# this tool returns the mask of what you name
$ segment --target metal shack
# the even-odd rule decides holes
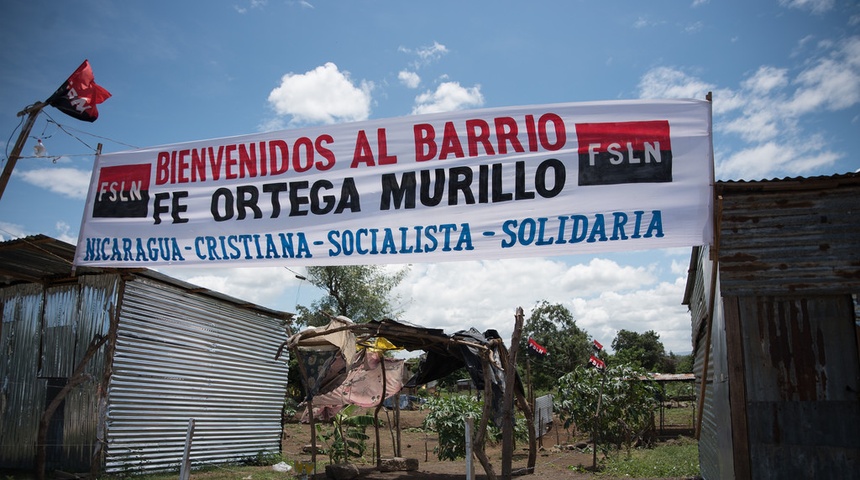
[[[280,449],[281,416],[287,381],[286,357],[275,362],[276,352],[287,337],[285,323],[292,315],[257,306],[147,270],[114,270],[83,268],[71,275],[74,246],[41,235],[0,243],[0,452],[0,466],[16,469],[33,469],[40,418],[53,398],[69,383],[74,385],[47,425],[46,468],[75,472],[126,473],[179,467],[191,418],[195,424],[190,456],[193,465],[232,461]],[[107,337],[85,364],[88,348]]]
[[[707,479],[857,478],[860,467],[860,333],[857,308],[860,289],[860,175],[855,174],[749,182],[718,182],[716,186],[715,219],[719,228],[714,248],[693,248],[684,302],[691,310],[697,387],[701,406],[698,427],[701,474]]]

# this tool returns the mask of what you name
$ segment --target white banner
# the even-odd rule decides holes
[[[431,262],[623,251],[708,244],[712,236],[712,161],[710,103],[696,100],[651,100],[558,104],[464,111],[306,128],[192,142],[100,155],[95,163],[76,254],[75,265],[126,267],[169,265],[251,266],[256,265],[323,265]]]

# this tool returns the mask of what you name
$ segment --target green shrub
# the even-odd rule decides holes
[[[483,401],[479,401],[476,397],[465,395],[451,395],[442,397],[430,398],[423,408],[429,410],[423,424],[425,430],[435,431],[438,436],[438,445],[434,450],[440,460],[454,460],[465,457],[466,452],[465,433],[465,418],[470,417],[474,419],[475,429],[479,428],[483,407]],[[514,440],[521,441],[527,439],[528,432],[525,419],[518,415],[514,422]],[[490,422],[487,429],[487,439],[496,443],[501,440],[502,431]],[[473,439],[477,433],[473,432]]]
[[[598,438],[600,447],[606,451],[609,444],[614,444],[618,449],[624,444],[628,450],[652,428],[653,413],[658,404],[657,400],[658,388],[651,381],[643,380],[645,372],[626,364],[613,367],[606,367],[605,373],[595,368],[578,367],[559,379],[559,399],[556,407],[565,427],[575,424],[576,428]],[[602,388],[602,397],[599,421],[594,418]]]
[[[324,453],[328,455],[331,463],[347,463],[351,457],[361,458],[366,450],[366,442],[369,437],[365,432],[367,427],[374,425],[374,416],[367,414],[352,416],[353,412],[358,408],[354,405],[347,405],[333,419],[331,431],[327,433],[322,433],[322,425],[317,424],[317,430],[319,437],[326,446]]]

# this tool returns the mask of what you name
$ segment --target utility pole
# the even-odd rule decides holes
[[[38,113],[48,104],[43,102],[37,102],[32,105],[17,113],[18,117],[29,115],[16,142],[0,177],[0,199],[1,199],[18,159],[28,138]]]

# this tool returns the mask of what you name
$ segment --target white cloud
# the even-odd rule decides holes
[[[792,75],[792,69],[767,65],[761,66],[741,82],[737,90],[720,88],[678,69],[660,66],[644,74],[639,84],[640,96],[647,98],[703,98],[707,91],[714,91],[714,130],[719,133],[735,136],[743,142],[740,146],[717,157],[717,178],[761,179],[776,176],[799,176],[836,163],[844,154],[830,149],[821,132],[809,131],[805,121],[807,116],[826,111],[841,111],[860,104],[860,37],[852,37],[840,42],[818,42],[815,56],[803,60],[804,68]]]
[[[730,154],[726,159],[717,162],[718,178],[742,178],[748,180],[766,179],[775,175],[782,176],[798,176],[810,171],[835,163],[842,155],[828,150],[821,140],[815,141],[816,137],[799,142],[786,143],[773,141],[755,145]]]
[[[420,83],[420,76],[415,72],[410,71],[406,70],[403,70],[398,73],[398,78],[402,84],[409,88],[414,89],[418,87]]]
[[[70,225],[63,221],[58,221],[55,225],[56,233],[52,236],[55,238],[73,245],[77,245],[78,238],[77,233],[73,234],[70,234],[71,229]]]
[[[288,115],[292,117],[290,124],[303,123],[324,123],[329,124],[341,121],[359,121],[367,119],[370,114],[371,92],[374,84],[364,81],[355,86],[347,71],[340,71],[334,63],[329,62],[303,74],[288,73],[282,77],[281,84],[270,93],[268,100],[278,115]]]
[[[656,266],[634,267],[603,258],[595,258],[586,263],[569,264],[557,259],[534,258],[431,264],[413,264],[409,274],[396,291],[406,307],[402,319],[420,325],[443,329],[448,333],[473,327],[481,331],[495,328],[507,342],[512,332],[514,315],[517,307],[523,307],[526,317],[537,303],[542,300],[565,305],[573,313],[578,325],[607,345],[621,328],[641,332],[652,329],[659,333],[668,350],[689,351],[690,321],[686,307],[680,305],[684,292],[686,268],[681,273],[674,282],[659,281]],[[682,249],[680,255],[689,256],[689,250]],[[688,262],[683,258],[676,263]]]
[[[295,274],[284,268],[274,267],[255,267],[223,269],[211,268],[163,267],[157,269],[161,272],[184,281],[243,300],[262,305],[284,304],[283,299],[286,290],[297,285],[300,281],[295,278]],[[279,307],[283,309],[293,310],[294,304],[288,302],[288,307]]]
[[[743,87],[753,93],[760,94],[767,94],[776,88],[780,88],[786,86],[788,82],[787,77],[787,70],[768,66],[761,66],[752,77],[745,79],[742,83]]]
[[[780,5],[784,7],[793,8],[810,11],[816,14],[821,14],[826,12],[833,8],[834,4],[834,0],[779,0]]]
[[[657,67],[645,73],[639,83],[640,98],[694,98],[703,99],[708,92],[715,90],[715,86],[688,75],[680,70],[668,67]]]
[[[694,33],[696,33],[700,31],[704,28],[704,24],[700,21],[696,21],[696,22],[691,23],[684,26],[684,32],[689,34]]]
[[[449,52],[446,46],[434,41],[433,45],[425,47],[422,47],[416,50],[417,55],[424,60],[435,60],[443,56]]]
[[[88,191],[91,176],[91,172],[80,170],[73,168],[42,168],[19,172],[16,175],[26,182],[38,187],[43,188],[55,193],[74,199],[85,199]]]
[[[470,88],[464,88],[457,82],[444,82],[438,86],[435,91],[428,91],[417,96],[415,100],[416,105],[413,107],[412,114],[418,114],[444,112],[459,110],[468,108],[481,107],[484,103],[484,98],[480,91],[480,84]]]
[[[2,221],[0,221],[0,241],[7,241],[16,239],[31,235],[31,234],[26,231],[25,227],[20,225]]]

